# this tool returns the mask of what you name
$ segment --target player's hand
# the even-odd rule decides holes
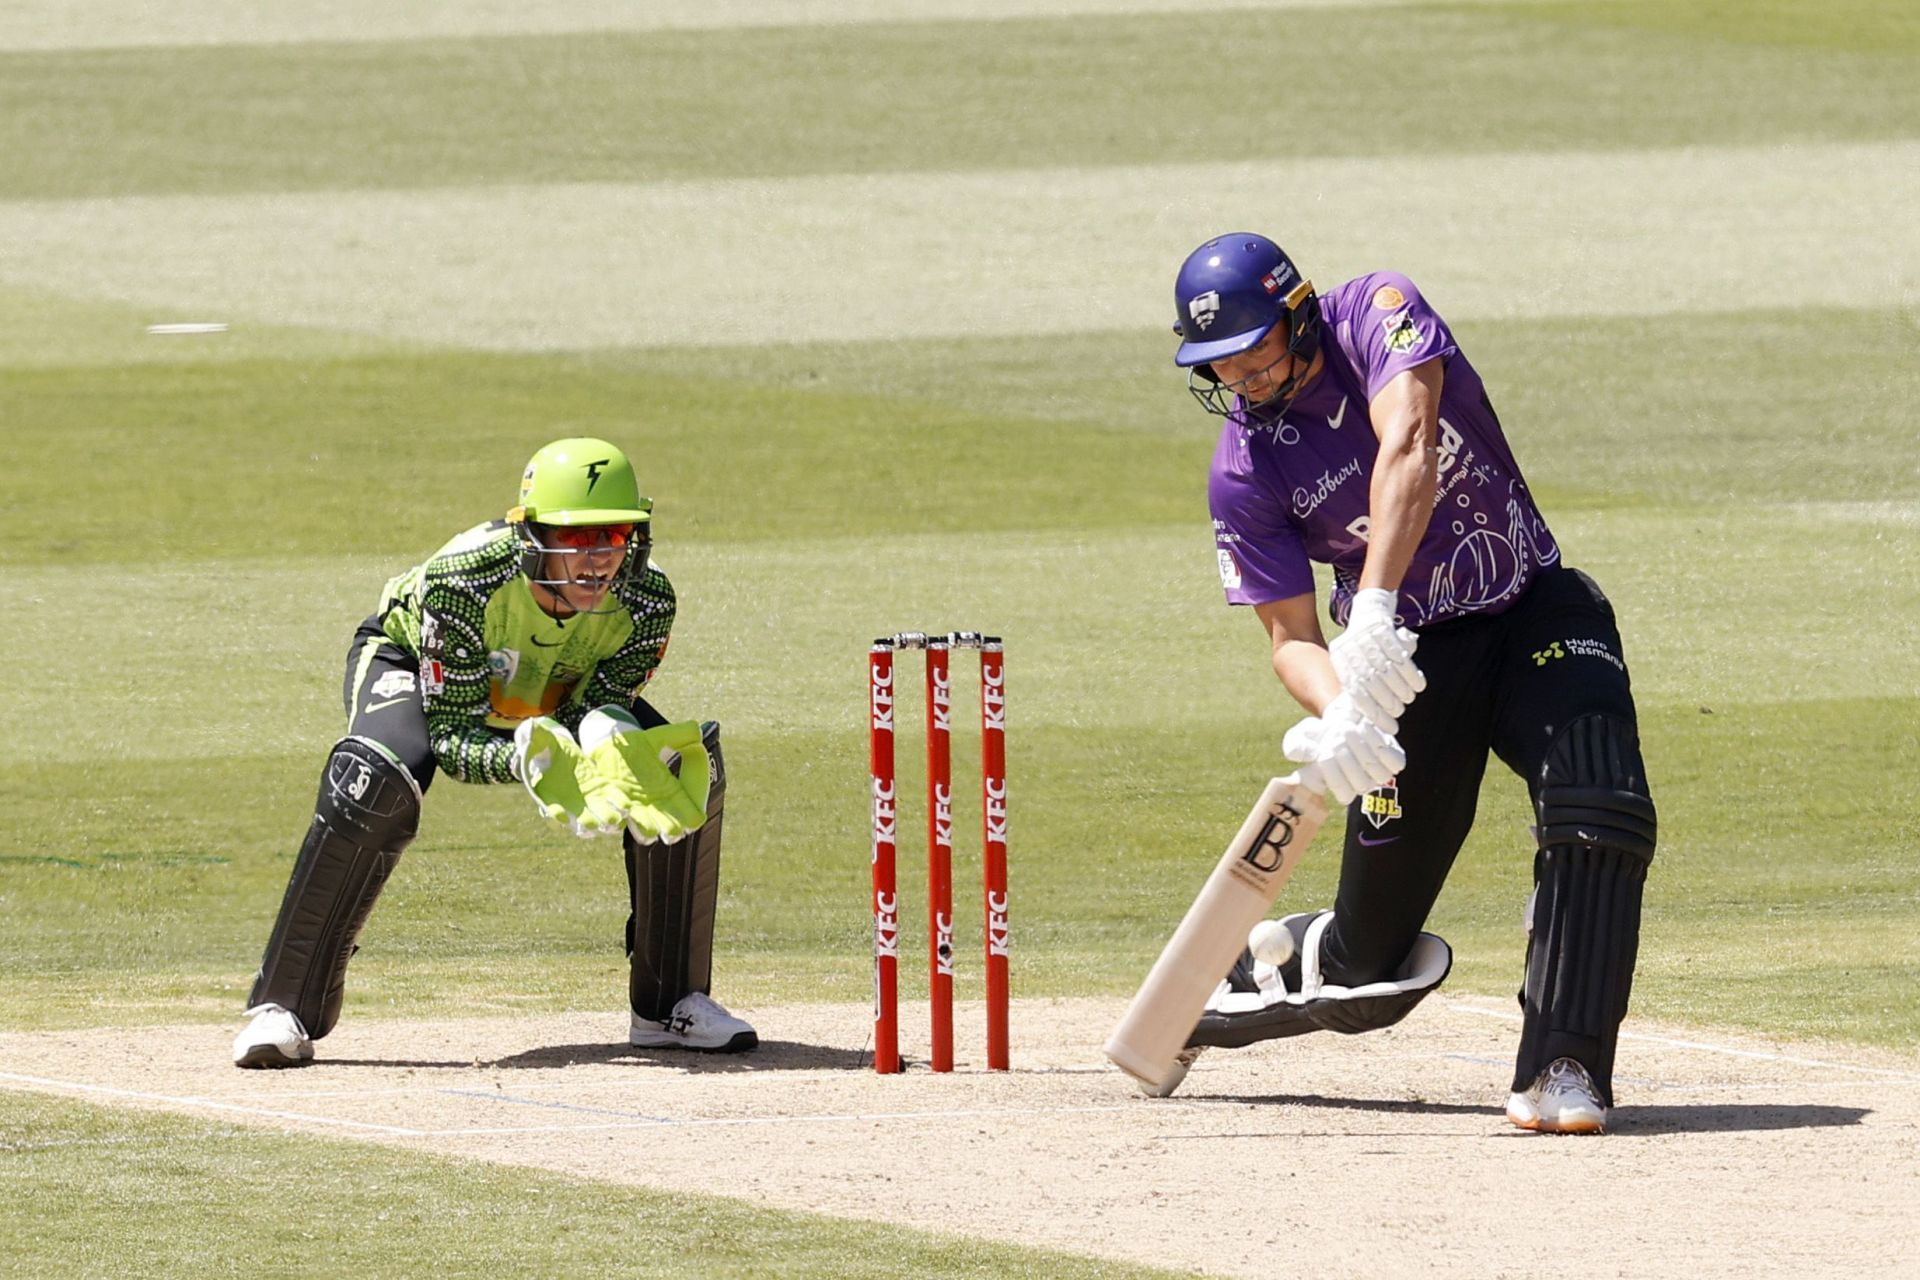
[[[1350,694],[1361,713],[1393,734],[1393,723],[1428,682],[1412,659],[1419,639],[1413,632],[1395,625],[1396,592],[1373,587],[1355,593],[1346,630],[1332,641],[1328,649],[1344,690]]]
[[[590,712],[582,724],[581,741],[602,788],[601,795],[622,813],[638,838],[673,843],[701,826],[706,820],[712,768],[697,721],[686,721],[644,730],[625,709],[609,706]]]
[[[616,834],[625,820],[618,808],[601,795],[600,781],[572,734],[554,719],[542,716],[524,721],[515,730],[516,770],[544,818],[555,827],[585,838]]]
[[[1289,760],[1309,765],[1325,787],[1341,805],[1388,782],[1405,766],[1405,753],[1393,735],[1360,713],[1351,696],[1344,692],[1327,705],[1321,717],[1309,717],[1290,727],[1283,741],[1283,751]]]

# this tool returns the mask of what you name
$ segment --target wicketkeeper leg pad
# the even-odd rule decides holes
[[[1555,739],[1545,762],[1537,801],[1539,844],[1535,867],[1536,887],[1521,1003],[1525,1014],[1513,1089],[1526,1089],[1542,1069],[1560,1057],[1572,1057],[1588,1069],[1605,1105],[1611,1105],[1611,1075],[1619,1025],[1626,1013],[1637,954],[1643,886],[1656,846],[1657,822],[1632,724],[1613,716],[1591,716],[1573,722]]]
[[[1381,1029],[1397,1023],[1446,978],[1453,956],[1447,943],[1435,934],[1421,932],[1402,964],[1389,979],[1348,987],[1327,983],[1321,976],[1321,946],[1334,914],[1327,910],[1288,916],[1282,922],[1296,938],[1296,958],[1277,968],[1244,952],[1232,975],[1216,990],[1188,1041],[1189,1047],[1242,1047],[1262,1041],[1326,1030],[1349,1034]],[[1290,975],[1298,985],[1290,990]]]
[[[314,816],[301,847],[248,1004],[276,1003],[297,1015],[312,1040],[325,1036],[337,1021],[343,997],[345,971],[362,927],[398,858],[417,833],[421,807],[421,789],[406,768],[372,739],[350,736],[336,743],[323,773]]]
[[[718,724],[706,721],[702,726],[702,742],[708,752],[712,778],[705,823],[684,839],[671,843],[636,839],[630,827],[624,837],[625,857],[634,911],[628,921],[631,1011],[642,1018],[663,1023],[680,1000],[693,992],[710,993],[714,922],[717,901],[726,775],[720,750]]]

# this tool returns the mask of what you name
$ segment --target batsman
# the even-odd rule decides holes
[[[1288,916],[1281,965],[1243,956],[1189,1040],[1189,1052],[1317,1030],[1364,1031],[1394,1023],[1444,979],[1452,953],[1422,928],[1471,826],[1489,753],[1525,780],[1533,808],[1533,867],[1519,1045],[1506,1116],[1520,1128],[1563,1133],[1603,1132],[1612,1106],[1615,1046],[1635,970],[1644,882],[1656,847],[1656,816],[1639,745],[1636,713],[1615,612],[1594,579],[1566,565],[1511,450],[1484,384],[1446,323],[1406,275],[1378,271],[1318,293],[1272,239],[1238,232],[1207,241],[1186,259],[1176,277],[1178,364],[1199,404],[1224,420],[1208,478],[1218,564],[1228,603],[1250,607],[1264,628],[1272,670],[1309,716],[1287,730],[1281,748],[1349,806],[1339,884],[1331,909]],[[1317,615],[1313,561],[1331,566],[1330,619],[1344,628],[1329,645]]]
[[[717,723],[670,722],[641,696],[667,649],[677,601],[667,575],[651,559],[653,502],[642,496],[628,456],[605,440],[574,437],[540,448],[523,471],[518,502],[505,516],[469,529],[384,586],[377,610],[359,627],[348,650],[343,688],[347,727],[323,767],[316,803],[252,989],[232,1057],[240,1067],[284,1067],[306,1063],[340,1017],[348,960],[385,883],[418,830],[424,796],[439,771],[465,783],[521,784],[547,822],[580,836],[620,839],[633,903],[625,940],[630,956],[631,1045],[734,1053],[757,1046],[756,1032],[709,997],[725,777]]]

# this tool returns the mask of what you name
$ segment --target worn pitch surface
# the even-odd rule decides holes
[[[958,1073],[880,1078],[865,1069],[866,1010],[857,1006],[777,1006],[751,1012],[767,1040],[759,1053],[729,1059],[637,1052],[618,1042],[624,1019],[610,1013],[411,1024],[347,1020],[303,1071],[241,1072],[227,1066],[225,1029],[94,1030],[0,1036],[0,1085],[562,1172],[1251,1278],[1306,1258],[1316,1273],[1486,1275],[1638,1273],[1655,1258],[1670,1273],[1731,1274],[1767,1265],[1850,1275],[1916,1265],[1920,1241],[1905,1195],[1920,1177],[1920,1059],[1833,1046],[1777,1045],[1637,1024],[1622,1045],[1614,1134],[1600,1139],[1525,1135],[1501,1117],[1516,1027],[1511,1010],[1483,1000],[1435,1000],[1399,1028],[1366,1037],[1320,1036],[1205,1057],[1174,1100],[1145,1100],[1103,1062],[1098,1046],[1120,1011],[1117,1001],[1027,1002],[1017,1009],[1014,1073],[986,1073],[963,1031]],[[905,1010],[905,1026],[924,1026],[925,1008]]]

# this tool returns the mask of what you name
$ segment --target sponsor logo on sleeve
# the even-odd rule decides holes
[[[1406,300],[1403,292],[1391,285],[1385,285],[1378,288],[1372,297],[1372,307],[1381,310],[1392,311],[1403,306]]]
[[[1423,333],[1413,321],[1409,309],[1399,311],[1388,317],[1382,322],[1384,347],[1390,354],[1404,354],[1415,349],[1423,339]]]
[[[1233,552],[1229,548],[1221,547],[1217,548],[1218,566],[1223,588],[1230,590],[1239,589],[1243,584],[1242,573]]]
[[[414,673],[406,670],[390,670],[382,675],[370,688],[369,694],[372,699],[388,698],[413,691],[416,686]]]

